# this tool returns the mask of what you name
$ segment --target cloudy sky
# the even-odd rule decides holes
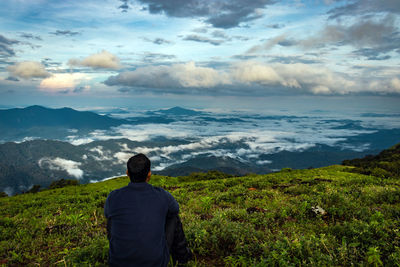
[[[0,0],[0,107],[37,104],[52,106],[118,106],[122,105],[157,106],[216,106],[228,101],[232,107],[245,103],[263,105],[263,98],[276,97],[298,99],[355,99],[368,98],[369,103],[390,103],[394,108],[400,97],[400,0],[355,0],[351,1],[329,0],[290,0],[286,1],[268,0],[84,0]]]

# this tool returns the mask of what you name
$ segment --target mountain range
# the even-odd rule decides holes
[[[197,172],[216,170],[235,175],[244,175],[250,173],[260,174],[274,172],[284,168],[304,169],[339,164],[344,160],[374,154],[399,142],[400,138],[400,129],[394,128],[384,129],[366,128],[357,120],[316,119],[303,116],[276,116],[216,114],[177,107],[153,111],[146,111],[141,114],[122,119],[87,111],[78,111],[70,108],[52,109],[39,106],[33,106],[21,109],[0,110],[0,140],[4,140],[0,147],[0,190],[12,194],[24,192],[34,185],[46,187],[54,181],[61,179],[76,179],[83,183],[100,180],[125,173],[126,160],[135,153],[144,152],[151,160],[153,173],[169,176],[182,176]],[[302,141],[280,136],[280,132],[272,139],[259,130],[262,138],[259,142],[259,135],[252,136],[252,129],[257,129],[264,121],[277,128],[289,123],[295,124],[302,120],[324,126],[329,134],[316,140],[313,144],[304,146]],[[237,128],[242,128],[249,132],[239,132],[243,137],[230,134]],[[336,141],[330,145],[329,137]],[[273,148],[265,152],[264,146]],[[113,110],[113,114],[121,111]]]

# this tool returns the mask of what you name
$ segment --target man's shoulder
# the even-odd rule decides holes
[[[171,193],[164,189],[160,187],[154,186],[150,184],[147,184],[147,188],[144,190],[153,190],[158,193],[170,196],[171,195],[172,197]],[[130,191],[131,189],[129,185],[122,187],[114,190],[112,191],[108,194],[109,197],[113,195],[118,195],[116,194],[127,192],[125,191]]]
[[[107,198],[113,197],[114,195],[118,195],[117,194],[125,191],[128,190],[128,186],[126,186],[116,189],[113,190],[109,193]]]
[[[161,193],[159,194],[163,194],[168,196],[169,198],[170,196],[173,197],[171,194],[171,193],[164,189],[160,187],[154,186],[151,187],[156,191]]]

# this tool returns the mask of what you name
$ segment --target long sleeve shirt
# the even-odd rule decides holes
[[[176,215],[179,211],[179,205],[172,195],[168,192],[161,188],[155,187],[145,182],[139,183],[131,183],[127,186],[113,191],[109,194],[105,204],[104,210],[105,216],[111,224],[109,240],[109,262],[110,266],[138,266],[143,267],[152,266],[156,267],[167,266],[169,259],[169,254],[165,234],[165,223],[167,215]]]

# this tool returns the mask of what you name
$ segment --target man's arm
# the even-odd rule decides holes
[[[107,220],[107,227],[106,225],[107,233],[107,237],[109,241],[111,238],[111,218],[110,218],[108,219]]]
[[[179,205],[178,203],[172,195],[167,191],[165,191],[167,196],[168,210],[168,215],[177,215],[179,212]]]
[[[104,208],[104,214],[107,220],[106,228],[107,232],[107,237],[109,241],[111,237],[111,219],[109,215],[109,197],[107,197]]]

